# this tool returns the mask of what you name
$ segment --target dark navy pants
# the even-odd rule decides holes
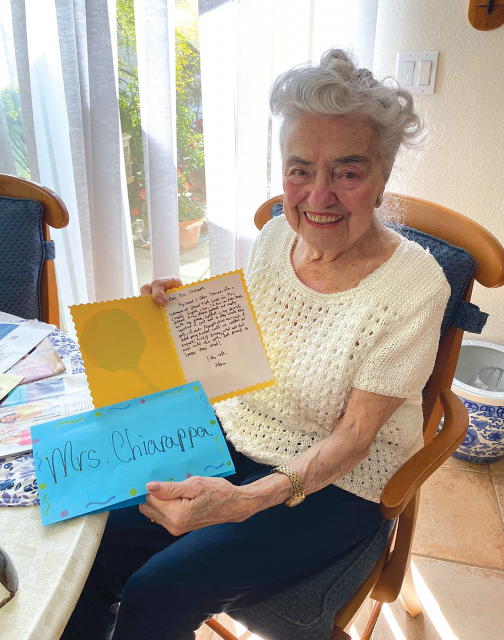
[[[111,511],[100,548],[81,596],[63,635],[62,640],[98,640],[106,637],[113,617],[114,603],[120,602],[113,640],[137,640],[142,637],[151,640],[193,640],[195,630],[214,614],[241,608],[260,601],[316,572],[353,546],[379,526],[383,522],[377,505],[331,485],[305,498],[300,505],[291,508],[281,505],[265,510],[240,523],[219,524],[176,537],[141,514],[136,507]],[[235,484],[248,484],[268,474],[271,468],[251,461],[229,446],[237,472],[227,479]]]

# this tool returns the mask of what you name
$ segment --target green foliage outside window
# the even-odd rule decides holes
[[[203,217],[205,210],[203,133],[197,130],[197,125],[194,121],[195,106],[198,113],[201,99],[200,66],[199,52],[180,30],[176,30],[175,46],[176,50],[176,120],[178,157],[177,164],[179,220],[195,220]],[[138,80],[138,70],[136,64],[136,44],[133,0],[117,0],[118,45],[119,51],[119,101],[122,131],[131,135],[130,143],[134,180],[129,186],[130,203],[132,216],[141,216],[147,225],[145,193],[145,177],[143,159]]]
[[[17,176],[26,179],[30,179],[30,175],[24,131],[22,112],[20,101],[19,90],[16,83],[13,80],[6,88],[1,91],[1,100],[5,114],[16,171]]]

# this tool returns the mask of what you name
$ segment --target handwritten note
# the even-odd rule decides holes
[[[184,384],[189,380],[199,379],[212,403],[274,384],[273,378],[242,272],[236,271],[167,292],[168,304],[164,309],[155,304],[150,296],[105,302],[71,307],[87,378],[95,406],[99,407]]]
[[[211,399],[226,393],[226,389],[248,389],[260,381],[271,380],[272,376],[240,272],[235,272],[223,278],[217,278],[170,293],[166,310],[168,321],[185,376],[189,379],[198,377]]]
[[[144,501],[146,483],[153,480],[168,481],[182,481],[192,476],[226,476],[234,473],[234,467],[222,432],[200,383],[195,382],[132,400],[60,419],[32,428],[33,449],[43,524],[48,524],[97,511],[137,504]]]

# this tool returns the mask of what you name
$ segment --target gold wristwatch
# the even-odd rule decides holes
[[[270,473],[278,472],[288,476],[292,483],[294,491],[294,493],[284,504],[289,507],[297,506],[299,504],[305,499],[305,496],[301,480],[299,476],[296,471],[289,467],[285,466],[279,466],[271,470]]]

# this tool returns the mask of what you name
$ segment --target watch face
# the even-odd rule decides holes
[[[297,506],[299,504],[305,499],[305,495],[296,495],[294,496],[288,500],[287,500],[285,504],[289,507]]]

